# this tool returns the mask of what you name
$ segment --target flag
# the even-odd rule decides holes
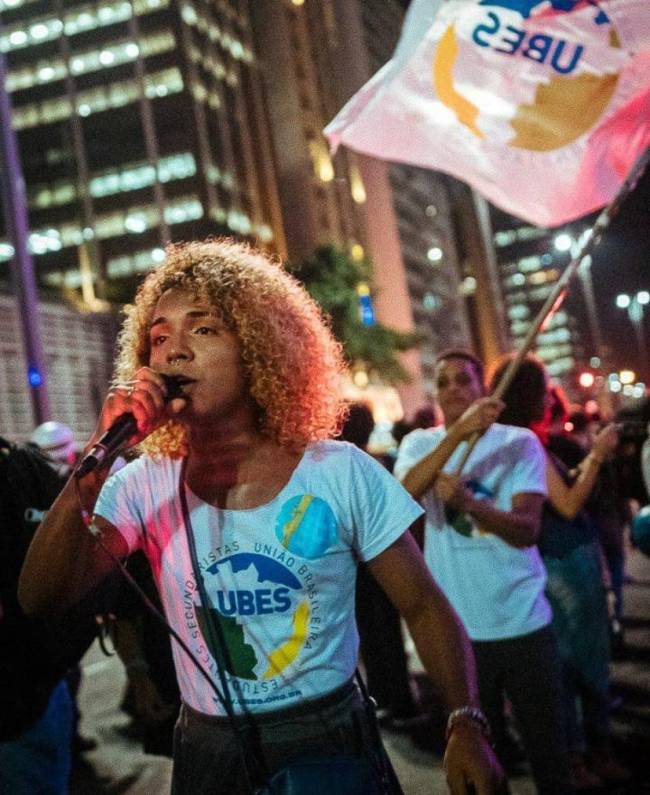
[[[534,224],[550,226],[560,225],[606,205],[617,193],[634,161],[650,143],[650,0],[413,0],[394,56],[341,110],[324,131],[334,149],[340,144],[371,156],[441,170],[469,183],[497,206]]]

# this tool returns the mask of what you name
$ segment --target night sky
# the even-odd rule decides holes
[[[642,289],[650,291],[650,171],[647,170],[617,216],[606,231],[594,254],[592,273],[603,339],[611,345],[613,363],[619,367],[628,366],[637,371],[641,369],[634,329],[625,312],[615,306],[616,295],[623,292],[633,294]],[[644,319],[645,337],[650,347],[650,305]]]

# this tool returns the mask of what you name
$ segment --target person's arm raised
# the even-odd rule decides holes
[[[548,456],[546,460],[546,466],[548,489],[548,498],[555,510],[566,519],[571,520],[575,518],[589,497],[596,483],[602,464],[615,450],[619,440],[618,430],[615,424],[610,423],[597,434],[590,452],[580,464],[578,468],[578,478],[570,485],[566,484]]]
[[[98,545],[83,521],[73,476],[45,516],[30,545],[19,580],[18,597],[23,610],[29,615],[53,613],[62,613],[77,602],[110,571],[114,564]],[[186,403],[182,397],[165,404],[166,387],[161,376],[149,368],[140,368],[134,382],[113,388],[105,401],[97,428],[87,448],[92,446],[112,424],[117,417],[129,412],[135,416],[138,429],[137,434],[129,440],[129,446],[138,443]],[[105,466],[85,476],[79,483],[84,510],[91,514],[108,472]],[[102,543],[118,558],[124,557],[128,551],[126,543],[117,529],[100,517],[95,517],[95,526],[101,531]]]
[[[405,619],[421,660],[429,677],[442,696],[450,713],[464,707],[479,708],[474,659],[470,643],[460,620],[442,592],[432,579],[411,534],[407,532],[368,563],[369,570]],[[445,767],[451,791],[455,793],[466,792],[466,783],[473,783],[478,795],[488,795],[497,791],[503,775],[498,762],[491,749],[480,723],[467,719],[454,724],[449,737],[445,759]]]
[[[459,444],[476,432],[485,431],[497,418],[504,406],[503,402],[497,398],[491,397],[485,397],[478,400],[469,407],[459,419],[449,427],[446,434],[434,450],[419,461],[405,474],[401,480],[402,484],[414,498],[419,499],[424,493],[430,489],[438,475]]]

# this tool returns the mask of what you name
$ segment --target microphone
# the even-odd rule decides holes
[[[91,472],[98,466],[118,452],[121,447],[137,432],[137,423],[133,414],[128,412],[117,417],[108,429],[85,456],[76,468],[74,474],[78,480]],[[165,382],[167,390],[165,398],[166,403],[178,397],[183,397],[182,385],[187,381],[183,376],[159,373]]]

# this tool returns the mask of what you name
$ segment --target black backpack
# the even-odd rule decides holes
[[[95,606],[88,603],[54,622],[27,617],[18,603],[17,594],[18,577],[29,545],[39,523],[65,483],[65,479],[54,461],[33,445],[14,445],[0,437],[0,742],[15,738],[32,725],[44,712],[53,688],[65,675],[69,668],[77,664],[96,635]]]

